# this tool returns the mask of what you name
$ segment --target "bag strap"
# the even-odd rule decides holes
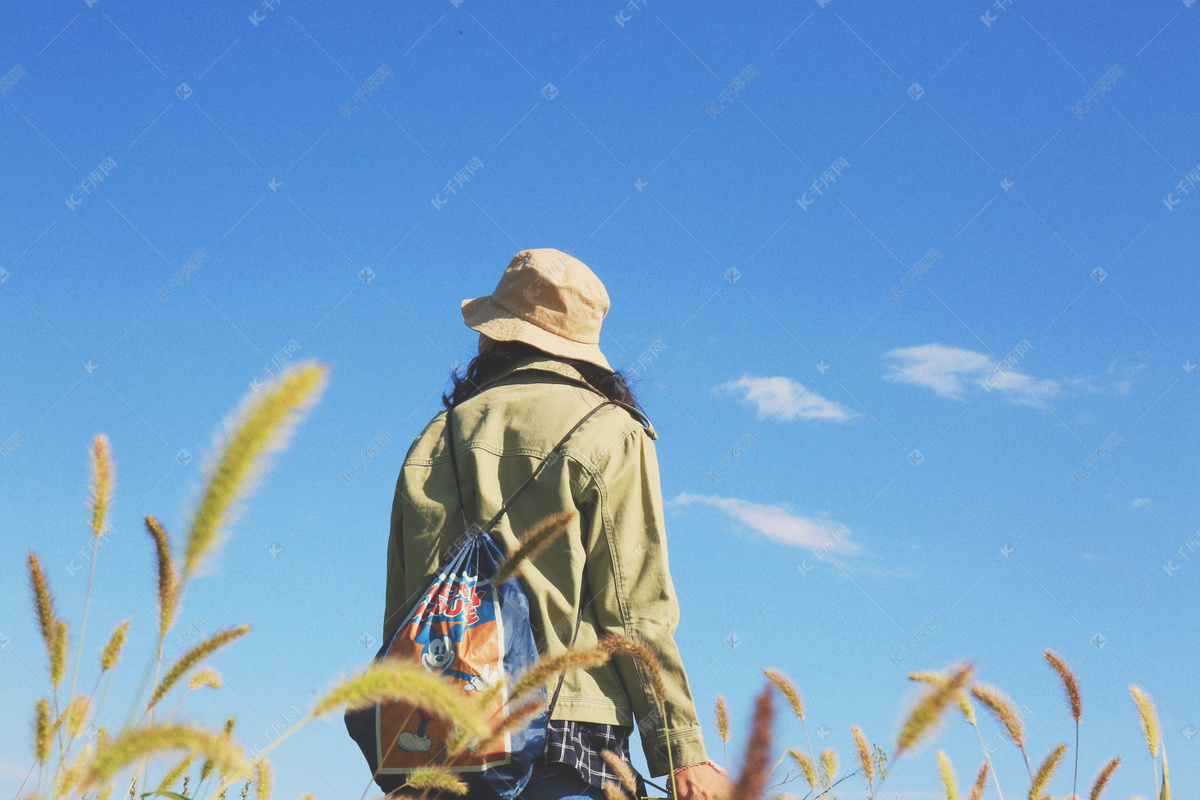
[[[608,400],[597,405],[581,418],[539,462],[533,471],[504,502],[501,508],[481,530],[488,533],[498,523],[515,501],[534,480],[546,465],[557,459],[557,451],[585,422],[602,408],[609,405],[623,405],[616,401]],[[454,443],[453,407],[447,413],[447,428],[451,461],[455,482],[465,527],[469,527],[462,494]]]

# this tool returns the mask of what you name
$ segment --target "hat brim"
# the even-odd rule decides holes
[[[515,316],[485,296],[462,301],[461,308],[466,325],[496,341],[520,341],[531,345],[548,353],[566,358],[582,360],[611,371],[611,366],[598,345],[577,342],[553,333]]]

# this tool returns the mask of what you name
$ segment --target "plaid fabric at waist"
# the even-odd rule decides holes
[[[546,747],[541,762],[567,764],[573,767],[588,785],[602,789],[606,781],[621,782],[613,769],[601,756],[602,751],[610,749],[633,768],[629,753],[629,742],[633,729],[629,726],[562,720],[550,720],[547,729]],[[639,796],[645,795],[645,789],[639,780]]]

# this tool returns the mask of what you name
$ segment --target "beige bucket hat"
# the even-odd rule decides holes
[[[464,320],[469,327],[497,341],[520,341],[561,357],[581,360],[612,370],[611,366],[599,347],[601,324],[611,304],[604,285],[591,269],[577,259],[557,249],[544,248],[521,251],[511,260],[492,295],[463,300],[461,304]]]

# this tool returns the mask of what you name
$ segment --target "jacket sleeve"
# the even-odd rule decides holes
[[[405,565],[403,543],[403,513],[402,476],[397,481],[391,514],[389,538],[387,549],[387,564],[383,634],[383,643],[387,643],[402,621],[406,609],[404,605],[407,598],[405,580]]]
[[[614,662],[632,705],[651,776],[665,775],[674,767],[702,762],[708,759],[691,692],[674,636],[680,612],[668,565],[665,525],[657,459],[653,441],[640,426],[613,445],[595,468],[582,500],[591,509],[590,520],[581,520],[588,529],[587,577],[598,624],[597,635],[618,634],[645,644],[659,660],[665,701],[660,707],[644,664],[623,652],[614,656]],[[671,758],[667,753],[668,724]]]

